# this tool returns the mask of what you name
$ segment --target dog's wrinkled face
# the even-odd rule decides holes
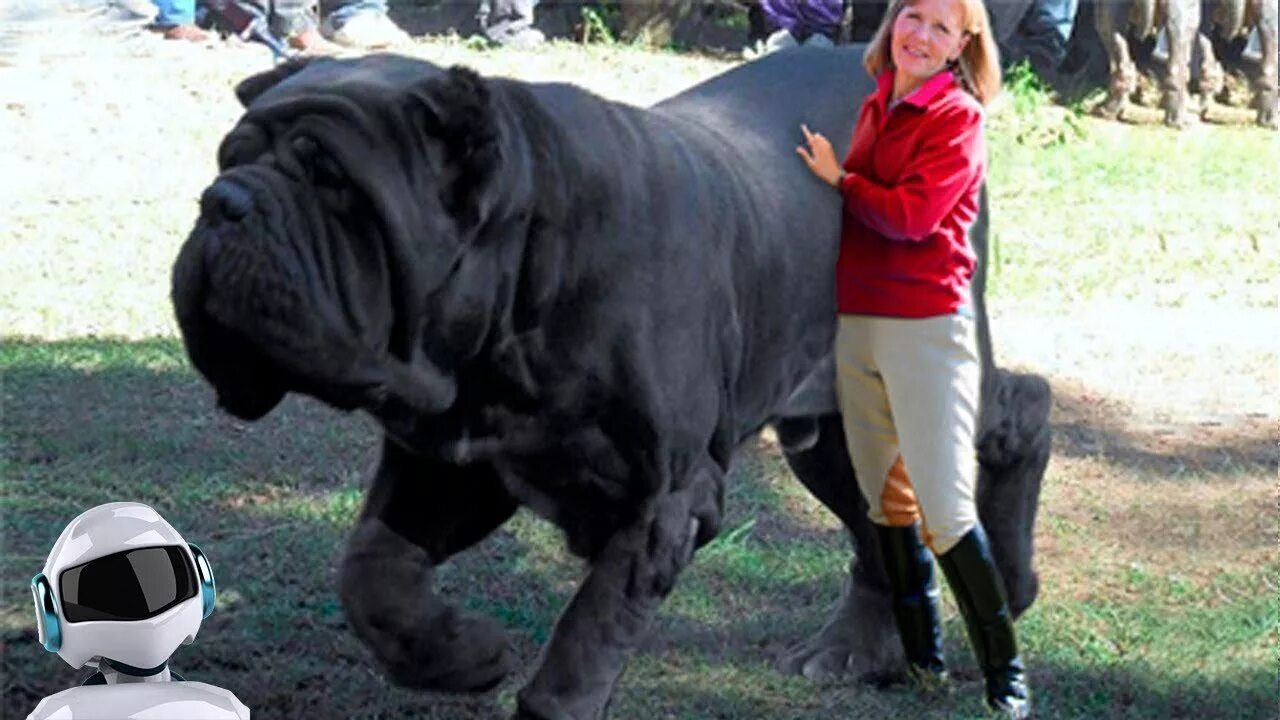
[[[221,174],[202,196],[198,220],[174,268],[174,305],[195,366],[215,385],[221,406],[236,415],[250,420],[269,412],[288,391],[310,392],[338,405],[350,405],[354,399],[330,386],[333,381],[359,382],[361,354],[382,351],[390,334],[386,243],[368,198],[353,184],[342,163],[304,117],[264,125],[247,116],[223,143],[220,153]]]
[[[978,437],[979,456],[987,466],[980,474],[976,497],[977,510],[990,539],[997,566],[1004,582],[1011,610],[1017,616],[1033,604],[1038,594],[1038,578],[1034,568],[1034,530],[1044,473],[1051,449],[1049,417],[1050,391],[1043,378],[1000,371],[999,392],[983,401],[991,404],[986,414],[988,418],[1002,418],[1004,426],[1001,432],[982,432]]]
[[[457,231],[444,202],[440,143],[430,142],[412,116],[411,98],[389,85],[386,63],[329,61],[311,68],[295,63],[244,81],[237,91],[248,110],[219,149],[220,174],[201,198],[200,215],[174,267],[172,300],[193,365],[214,385],[220,406],[243,419],[256,419],[271,411],[287,392],[303,392],[341,409],[377,409],[388,402],[426,412],[439,412],[453,400],[453,382],[413,356],[412,338],[425,291],[448,270]]]

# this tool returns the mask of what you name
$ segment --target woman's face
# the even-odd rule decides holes
[[[969,38],[963,30],[962,6],[959,0],[909,0],[897,16],[892,27],[891,44],[891,58],[896,72],[906,75],[914,85],[921,83],[944,68],[948,62],[959,57]]]

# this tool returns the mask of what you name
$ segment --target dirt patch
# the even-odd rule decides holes
[[[1249,453],[1263,462],[1276,463],[1275,449],[1280,439],[1280,348],[1280,315],[1272,308],[1248,309],[1214,306],[1171,308],[1097,305],[1071,308],[1059,313],[1019,312],[1016,307],[998,306],[993,310],[992,325],[998,362],[1050,375],[1058,391],[1057,424],[1068,432],[1081,432],[1087,428],[1113,437],[1112,447],[1143,445],[1157,454],[1177,454],[1181,450],[1210,448],[1225,442],[1245,446],[1271,445],[1269,453],[1259,447]],[[1084,448],[1100,440],[1086,433],[1078,438]]]

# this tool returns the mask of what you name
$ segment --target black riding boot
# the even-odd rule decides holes
[[[946,678],[939,607],[939,590],[934,580],[933,557],[922,541],[917,524],[906,527],[888,527],[876,525],[877,536],[890,584],[895,620],[908,663],[908,671],[913,678],[927,682],[942,680]]]
[[[1031,711],[1030,692],[1026,681],[1024,667],[1018,653],[1011,614],[1009,610],[1003,585],[996,568],[985,532],[979,523],[949,551],[938,558],[965,621],[969,637],[986,681],[986,699],[989,706],[1011,720],[1022,720],[1029,717]]]

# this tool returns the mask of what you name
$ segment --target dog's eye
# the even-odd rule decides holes
[[[312,138],[303,134],[290,139],[290,146],[297,163],[308,170],[312,180],[317,186],[340,187],[346,183],[347,179],[343,170],[330,153]]]
[[[290,141],[290,147],[297,159],[302,162],[306,162],[315,156],[319,148],[317,143],[309,136],[294,136]]]
[[[289,144],[294,160],[299,167],[306,168],[311,177],[313,183],[319,186],[340,187],[346,183],[346,176],[341,167],[325,149],[310,136],[300,135],[290,139]]]

